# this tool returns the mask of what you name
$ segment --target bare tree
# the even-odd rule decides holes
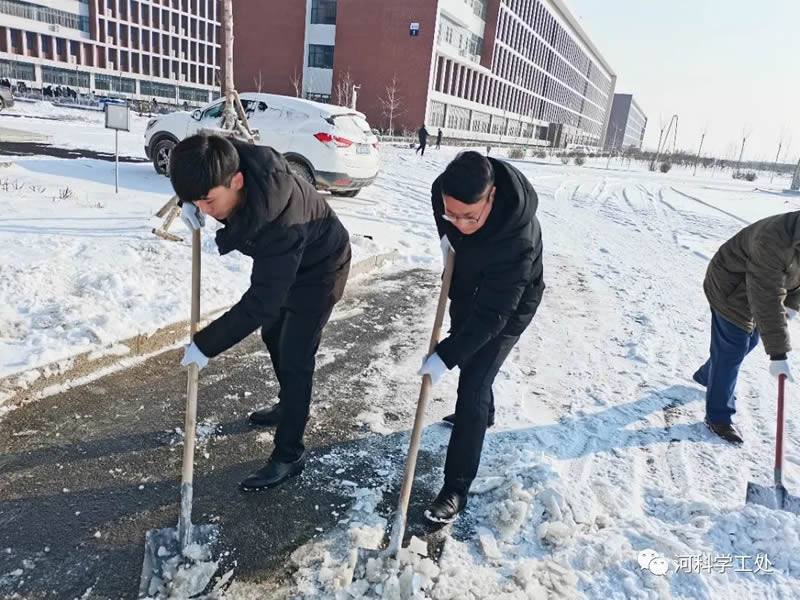
[[[656,154],[652,160],[649,167],[651,171],[655,169],[655,164],[659,155],[661,151],[661,146],[664,133],[667,125],[663,113],[659,115],[659,123],[660,131]]]
[[[258,76],[253,78],[254,88],[255,86],[257,93],[261,93],[262,89],[263,81],[262,71],[260,69],[258,72]]]
[[[695,159],[694,164],[693,176],[695,176],[697,169],[697,165],[700,159],[702,151],[703,143],[708,131],[709,125],[707,121],[703,130],[701,136],[699,148]]]
[[[232,0],[223,0],[223,42],[224,66],[222,92],[226,100],[220,124],[220,128],[234,132],[236,136],[254,143],[253,133],[250,128],[243,108],[234,84],[233,49],[234,38],[233,29],[233,17]]]
[[[791,191],[800,191],[800,159],[795,169],[792,181],[790,188]]]
[[[388,118],[388,126],[389,136],[393,135],[393,123],[395,118],[401,115],[403,111],[401,99],[397,92],[396,74],[395,73],[390,85],[386,86],[385,91],[385,96],[379,99],[383,109],[383,116]]]
[[[341,75],[335,89],[336,93],[336,105],[350,107],[352,103],[353,85],[353,79],[349,69],[342,75]]]
[[[298,74],[296,66],[293,73],[293,74],[290,78],[292,84],[295,91],[296,97],[301,97],[302,89],[302,77]]]
[[[742,143],[740,152],[737,164],[735,173],[739,173],[744,151],[745,145],[747,140],[751,133],[751,129],[746,125],[742,130]]]
[[[784,139],[786,136],[786,127],[785,124],[781,131],[778,146],[773,168],[771,172],[770,179],[770,183],[772,183],[775,174],[778,168],[778,164],[782,147],[784,144]]]

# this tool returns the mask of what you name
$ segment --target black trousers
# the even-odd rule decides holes
[[[309,414],[316,355],[321,339],[323,329],[330,317],[333,305],[315,312],[297,312],[287,308],[282,309],[281,316],[268,330],[262,329],[262,338],[270,355],[274,370],[280,387],[279,398],[281,413],[274,440],[275,444],[271,459],[283,462],[292,462],[300,458],[305,450],[303,436]]]
[[[417,153],[421,151],[421,155],[424,156],[425,148],[426,150],[427,142],[425,141],[421,141],[418,148],[416,149],[415,153]]]
[[[519,336],[499,335],[486,344],[460,367],[460,373],[455,414],[455,424],[450,438],[445,466],[445,486],[466,495],[478,470],[489,415],[494,413],[494,399],[492,387],[494,380],[502,365],[519,339]]]

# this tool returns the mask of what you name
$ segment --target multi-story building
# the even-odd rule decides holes
[[[234,10],[236,45],[234,56],[237,85],[242,90],[254,89],[253,81],[261,84],[262,91],[305,96],[337,103],[350,102],[355,84],[357,93],[357,109],[365,113],[375,128],[401,130],[415,130],[424,123],[431,131],[441,127],[447,137],[490,142],[530,143],[563,146],[570,142],[602,146],[617,77],[562,0],[264,0],[238,0]],[[270,36],[264,35],[263,23],[269,14]]]
[[[144,99],[156,98],[160,102],[178,104],[196,104],[208,102],[218,91],[221,42],[221,3],[217,0],[0,0],[0,76],[34,89],[61,86],[80,92]]]
[[[634,148],[641,149],[647,122],[647,118],[640,107],[631,94],[615,94],[613,101],[604,148],[618,151],[624,148]]]

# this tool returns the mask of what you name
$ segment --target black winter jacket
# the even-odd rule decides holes
[[[236,344],[260,327],[269,327],[284,307],[299,311],[320,311],[332,306],[341,298],[349,270],[351,251],[348,233],[326,201],[310,184],[294,176],[283,156],[272,149],[236,141],[234,145],[239,153],[246,194],[243,204],[225,222],[225,227],[217,231],[216,242],[221,255],[237,250],[253,259],[251,285],[237,304],[194,336],[194,342],[207,357],[213,357]]]
[[[499,335],[521,335],[533,319],[544,292],[541,228],[536,215],[538,198],[531,184],[521,172],[507,163],[490,158],[495,172],[496,193],[492,209],[484,226],[474,234],[463,236],[453,224],[442,218],[444,207],[439,178],[432,185],[432,205],[439,236],[447,236],[456,253],[455,267],[449,295],[450,300],[451,334],[438,344],[436,351],[448,368],[461,365],[491,339]]]

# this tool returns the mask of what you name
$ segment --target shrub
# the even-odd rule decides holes
[[[525,158],[526,152],[524,148],[520,147],[512,147],[508,153],[508,157],[512,159],[521,159]]]
[[[744,174],[744,179],[750,182],[754,181],[758,178],[757,177],[756,173],[753,171],[748,171],[748,172]]]
[[[570,159],[569,157],[565,155],[561,155],[560,158],[561,162],[565,165],[569,163]]]
[[[579,154],[574,157],[574,161],[577,166],[581,166],[585,164],[585,156]]]
[[[547,154],[545,151],[541,150],[540,150],[535,153],[535,157],[538,159],[547,159]]]
[[[671,162],[667,161],[663,162],[662,162],[660,166],[660,170],[662,173],[666,173],[670,171],[672,167],[672,166]]]

